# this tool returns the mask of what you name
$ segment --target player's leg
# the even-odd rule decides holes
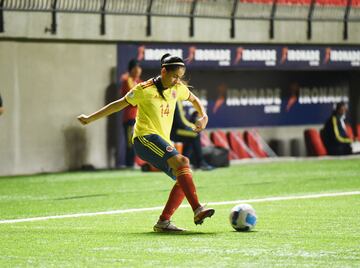
[[[196,191],[196,187],[193,181],[192,174],[189,164],[189,160],[184,155],[178,154],[166,160],[170,167],[175,173],[177,181],[181,187],[184,193],[194,212],[194,220],[195,224],[202,224],[205,218],[210,217],[214,214],[215,210],[211,208],[206,208],[205,206],[201,206],[198,200],[197,192]]]
[[[176,179],[166,161],[169,158],[173,156],[178,154],[175,148],[169,145],[166,141],[162,140],[159,136],[155,135],[147,135],[147,136],[135,138],[134,143],[135,150],[137,155],[144,160],[148,162],[159,169],[163,171],[174,180]],[[160,217],[158,221],[154,226],[154,230],[158,232],[163,232],[184,231],[184,229],[176,227],[170,220],[173,214],[182,202],[185,196],[183,191],[180,185],[176,182],[171,191],[168,200]]]
[[[182,202],[185,197],[185,195],[179,183],[177,182],[176,182],[173,187],[169,195],[168,201],[167,202],[161,215],[160,216],[160,220],[170,220],[172,215],[173,215],[177,208],[180,206]]]
[[[156,223],[154,227],[154,231],[158,232],[185,231],[185,229],[177,227],[170,221],[172,216],[177,209],[181,204],[185,196],[185,195],[180,185],[176,182],[172,189],[170,193],[166,204],[161,214],[157,223]]]

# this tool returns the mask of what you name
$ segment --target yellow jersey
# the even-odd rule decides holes
[[[179,83],[163,91],[164,99],[159,93],[153,79],[148,80],[137,85],[126,94],[125,98],[128,103],[133,106],[137,106],[138,108],[134,130],[133,141],[135,137],[153,134],[157,134],[170,144],[171,144],[170,136],[174,115],[176,103],[179,100],[183,101],[188,99],[190,95],[190,91],[183,83]]]

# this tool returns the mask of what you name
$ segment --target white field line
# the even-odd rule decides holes
[[[79,213],[75,214],[59,215],[39,217],[16,219],[0,220],[0,224],[5,224],[25,222],[42,221],[52,219],[56,219],[73,218],[94,216],[101,215],[109,215],[120,214],[141,212],[150,211],[158,211],[163,209],[163,206],[157,206],[159,207],[142,208],[138,208],[118,210],[106,211],[99,212]],[[240,200],[217,202],[209,202],[208,205],[213,206],[230,205],[242,203],[255,203],[266,202],[281,201],[290,200],[309,199],[313,199],[327,197],[349,196],[356,195],[360,195],[360,191],[349,191],[351,192],[346,192],[324,193],[320,194],[300,195],[273,197],[254,199]],[[191,207],[188,205],[181,205],[182,208]]]

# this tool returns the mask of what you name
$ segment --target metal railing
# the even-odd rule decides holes
[[[344,26],[344,39],[348,39],[348,22],[360,22],[360,7],[352,8],[351,0],[347,0],[346,5],[342,6],[322,6],[317,4],[317,0],[312,0],[310,4],[288,5],[283,4],[279,5],[277,0],[269,0],[268,4],[252,2],[248,2],[241,0],[0,0],[0,32],[4,32],[4,20],[3,13],[15,11],[22,12],[51,12],[52,20],[51,28],[49,30],[52,34],[56,34],[57,30],[57,13],[98,14],[101,16],[100,34],[106,34],[106,15],[127,15],[146,16],[147,20],[146,31],[146,35],[151,35],[151,16],[186,17],[190,19],[190,24],[189,35],[194,37],[194,19],[200,18],[228,19],[230,22],[230,37],[235,38],[235,30],[236,20],[269,20],[269,37],[274,39],[274,22],[279,20],[300,21],[307,21],[307,38],[312,39],[312,21],[334,21],[343,22]]]

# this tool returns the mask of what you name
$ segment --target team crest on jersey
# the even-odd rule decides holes
[[[171,146],[167,146],[166,149],[167,152],[171,152],[175,149]]]
[[[177,94],[175,90],[173,90],[172,92],[172,96],[175,100],[177,95]]]

